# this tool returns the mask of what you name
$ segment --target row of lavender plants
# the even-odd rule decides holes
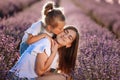
[[[114,35],[109,31],[107,30],[109,29],[103,28],[97,24],[93,21],[86,15],[82,11],[81,9],[76,6],[78,5],[73,4],[73,1],[65,0],[67,1],[62,0],[61,3],[61,7],[62,5],[65,9],[65,13],[67,17],[66,18],[67,24],[69,24],[73,25],[77,28],[78,28],[80,35],[79,48],[77,57],[75,70],[74,70],[72,74],[73,78],[73,80],[119,80],[120,78],[120,58],[120,40],[116,39]],[[67,7],[66,3],[71,6]]]
[[[12,65],[13,67],[13,65],[17,59],[18,57],[18,53],[17,46],[19,42],[18,38],[17,40],[13,39],[15,38],[10,35],[6,35],[7,33],[3,30],[6,28],[2,28],[5,26],[1,27],[3,26],[0,26],[0,35],[1,33],[0,38],[0,67],[1,65],[0,70],[0,74],[1,72],[0,77],[1,80],[5,80],[5,76],[8,71],[9,70]]]
[[[36,2],[36,1],[40,1],[38,0],[3,0],[5,1],[1,0],[0,1],[0,18],[4,18],[2,17],[13,15],[13,13],[14,13],[21,10],[30,5]]]
[[[28,27],[30,27],[31,24],[36,21],[40,19],[38,18],[41,18],[41,12],[43,4],[47,1],[43,0],[45,1],[40,1],[37,3],[36,3],[29,8],[19,13],[14,16],[11,17],[7,19],[2,19],[0,22],[0,35],[1,33],[0,38],[0,67],[1,65],[0,70],[1,74],[0,75],[0,80],[5,80],[7,72],[8,72],[10,68],[14,65],[18,58],[19,54],[19,42],[20,42],[24,32]]]
[[[94,0],[98,2],[108,3],[114,5],[118,5],[119,6],[120,5],[120,1],[118,0]]]
[[[120,25],[117,23],[120,23],[120,14],[119,16],[120,8],[119,10],[120,6],[120,5],[114,5],[107,3],[103,2],[105,3],[101,2],[97,2],[94,0],[91,1],[87,0],[82,1],[84,0],[76,0],[74,1],[77,5],[78,6],[84,9],[84,11],[88,13],[88,15],[90,15],[92,19],[93,19],[98,23],[104,27],[108,28],[109,30],[117,35],[117,37],[120,37]]]

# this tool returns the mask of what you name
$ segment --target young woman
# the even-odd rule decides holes
[[[62,74],[68,74],[74,69],[75,61],[76,58],[78,45],[79,37],[77,30],[73,27],[67,27],[66,29],[57,35],[57,36],[54,40],[51,38],[46,37],[30,45],[20,58],[17,63],[13,66],[8,75],[9,79],[10,80],[28,79],[35,79],[35,78],[43,75],[47,72],[49,71],[50,67],[51,64],[56,56],[56,55],[58,48],[60,52],[59,65],[59,70],[60,70]],[[61,60],[62,59],[64,60]]]
[[[67,30],[72,30],[76,32],[76,37],[70,45],[64,46],[58,49],[59,55],[59,59],[58,63],[59,63],[58,67],[55,71],[54,73],[52,70],[52,73],[50,72],[45,73],[44,76],[38,77],[37,80],[71,80],[71,73],[73,69],[74,71],[75,64],[77,53],[79,42],[79,34],[76,28],[75,28],[71,26],[71,27],[64,28],[66,29],[64,31],[65,35],[60,36],[65,39],[69,38],[70,41],[70,36],[68,35],[66,35],[70,32]],[[67,43],[65,42],[67,41],[63,40],[59,42],[65,41],[62,43]],[[69,33],[71,34],[73,34],[73,33]]]
[[[61,10],[56,8],[54,8],[54,3],[52,2],[48,2],[43,8],[43,14],[44,12],[43,16],[42,14],[43,20],[40,20],[32,24],[31,27],[26,30],[24,35],[22,39],[22,41],[20,45],[20,54],[21,56],[23,52],[28,48],[29,44],[31,44],[46,36],[46,34],[39,35],[42,33],[46,33],[51,36],[53,36],[53,34],[57,34],[56,35],[60,33],[62,31],[65,24],[65,17]]]
[[[52,73],[50,72],[45,73],[44,76],[40,76],[37,78],[35,79],[40,80],[71,80],[71,73],[73,69],[74,71],[75,64],[77,53],[78,46],[79,42],[79,34],[77,30],[78,29],[76,29],[73,27],[66,27],[64,31],[66,35],[68,35],[66,34],[70,32],[68,31],[69,29],[75,31],[76,32],[76,36],[75,40],[70,44],[72,45],[67,45],[67,47],[65,46],[58,49],[59,55],[59,59],[58,64],[59,62],[58,68],[55,68],[57,69],[53,72],[52,70]],[[66,36],[65,38],[65,35],[61,36],[65,39],[69,37]],[[63,40],[65,44],[66,41]],[[70,35],[69,38],[70,40]],[[66,30],[67,28],[68,30]]]

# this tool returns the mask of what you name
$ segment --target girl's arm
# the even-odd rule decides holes
[[[35,67],[35,71],[39,77],[40,76],[43,75],[49,68],[52,63],[57,52],[58,46],[59,45],[55,42],[54,41],[54,46],[52,48],[52,52],[50,56],[48,57],[46,53],[45,52],[43,53],[38,54],[36,58],[36,61],[35,64],[36,62]],[[54,47],[54,51],[53,49]]]
[[[45,33],[42,34],[34,36],[31,34],[30,33],[26,42],[28,42],[26,43],[30,45],[31,44],[47,36],[49,37],[49,35]]]

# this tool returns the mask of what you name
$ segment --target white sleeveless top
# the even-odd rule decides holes
[[[49,39],[48,38],[44,38],[30,45],[20,58],[18,61],[13,67],[10,71],[15,73],[15,75],[21,78],[27,77],[29,80],[29,78],[33,78],[38,77],[34,70],[35,68],[35,63],[36,57],[38,53],[41,53],[45,51],[48,56],[49,57],[51,53],[51,43]],[[56,55],[56,59],[55,57],[54,62],[55,64],[53,64],[54,66],[55,69],[55,65],[57,62],[56,62],[58,58],[58,55]],[[56,66],[57,68],[57,65]]]
[[[23,34],[22,42],[26,42],[28,38],[28,35],[31,34],[34,36],[38,35],[42,33],[46,33],[52,37],[53,35],[53,34],[46,31],[43,25],[42,20],[41,22],[40,20],[36,22],[31,25],[31,27],[30,27],[26,30],[24,36]]]

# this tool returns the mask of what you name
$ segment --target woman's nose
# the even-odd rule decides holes
[[[64,34],[63,37],[66,38],[67,38],[67,34]]]

